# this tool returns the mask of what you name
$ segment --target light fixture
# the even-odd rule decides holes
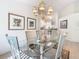
[[[44,0],[39,0],[39,5],[38,6],[34,6],[33,9],[33,13],[36,17],[37,16],[41,17],[41,19],[46,19],[46,17],[51,17],[53,13],[53,9],[52,6],[48,6],[48,8]]]

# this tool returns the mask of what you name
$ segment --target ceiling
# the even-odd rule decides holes
[[[48,4],[49,6],[49,4],[53,6],[55,10],[56,11],[60,11],[65,7],[70,4],[76,1],[79,1],[77,0],[45,0],[46,4]],[[37,5],[39,0],[15,0],[22,3],[26,3],[24,4],[31,6]],[[36,5],[36,3],[37,3],[37,4]]]

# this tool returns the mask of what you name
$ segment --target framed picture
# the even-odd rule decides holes
[[[27,18],[27,29],[30,30],[35,30],[36,28],[36,19],[28,17]]]
[[[11,30],[24,30],[25,28],[25,17],[23,16],[11,13],[8,13],[8,29]]]
[[[63,20],[61,21],[60,22],[60,28],[63,29],[67,29],[68,21],[67,20]]]

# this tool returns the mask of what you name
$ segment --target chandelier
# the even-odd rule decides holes
[[[38,6],[33,6],[33,13],[36,17],[37,16],[41,17],[41,19],[46,19],[46,17],[51,17],[53,13],[53,9],[52,6],[47,6],[44,0],[39,0],[39,2]]]

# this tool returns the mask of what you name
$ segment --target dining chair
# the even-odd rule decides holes
[[[63,49],[64,41],[64,35],[62,35],[60,34],[58,45],[56,54],[55,59],[60,59],[61,58],[61,54]]]
[[[6,37],[10,46],[11,50],[11,52],[13,59],[20,59],[20,58],[19,45],[17,39],[17,37],[15,36],[8,36],[8,35],[7,33]]]
[[[51,30],[51,36],[50,40],[53,41],[57,41],[58,43],[59,37],[60,35],[58,30],[54,29],[55,30]]]
[[[6,37],[10,46],[11,50],[12,58],[15,59],[31,59],[31,57],[26,54],[19,48],[19,44],[18,39],[16,36],[8,36],[8,34],[6,34]]]
[[[39,45],[38,41],[39,41],[38,31],[34,30],[29,30],[31,31],[25,31],[26,38],[27,42],[27,48],[29,51],[29,55],[35,58],[40,59],[40,58],[39,55],[40,57],[40,52],[39,47],[40,49]]]

